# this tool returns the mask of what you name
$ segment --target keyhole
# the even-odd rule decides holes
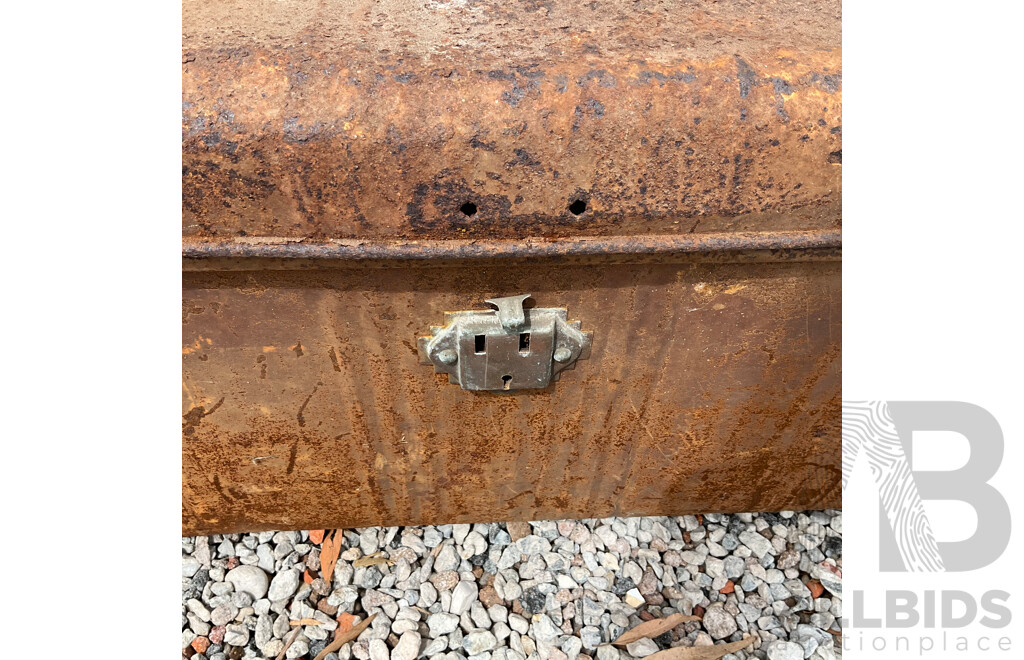
[[[511,375],[505,375],[502,377],[503,385],[503,390],[509,390],[512,377]]]

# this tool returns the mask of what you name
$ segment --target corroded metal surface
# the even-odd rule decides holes
[[[559,236],[819,229],[839,226],[841,182],[841,58],[838,1],[749,3],[727,0],[718,3],[602,2],[582,6],[574,2],[503,3],[496,0],[387,0],[375,3],[316,3],[302,0],[184,1],[183,78],[183,227],[186,237],[260,236],[364,239]],[[586,205],[578,215],[568,209],[574,201]]]
[[[811,508],[840,505],[840,262],[756,264],[613,264],[582,269],[537,262],[467,268],[407,268],[185,273],[183,309],[183,534],[244,530],[727,511]],[[528,289],[537,299],[571,309],[574,317],[596,329],[591,357],[560,382],[543,389],[506,394],[462,391],[417,362],[416,334],[446,311],[473,307],[478,299]]]
[[[326,3],[309,0],[186,0],[183,4],[183,534],[252,530],[826,507],[840,505],[841,96],[840,3],[836,0],[688,3],[647,0],[602,2],[462,0],[391,0]],[[524,291],[552,306],[565,307],[595,333],[592,352],[568,377],[543,389],[504,393],[462,391],[418,363],[416,335],[448,311],[472,308],[482,299]]]
[[[509,258],[598,256],[635,258],[644,255],[702,254],[721,258],[732,253],[760,251],[777,254],[781,251],[791,251],[794,255],[807,257],[825,251],[837,252],[841,247],[841,233],[837,230],[785,232],[735,232],[712,234],[684,234],[520,240],[377,241],[354,239],[319,242],[302,242],[285,240],[245,239],[210,241],[185,241],[182,252],[187,267],[199,267],[201,261],[209,259],[310,260],[325,262],[474,260]]]

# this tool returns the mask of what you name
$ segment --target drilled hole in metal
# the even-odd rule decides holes
[[[476,354],[481,354],[485,353],[486,347],[486,335],[475,335],[475,345],[474,349]]]
[[[571,203],[569,207],[569,211],[573,214],[578,216],[585,212],[587,208],[586,202],[582,200],[576,200]]]
[[[521,333],[519,336],[519,352],[525,355],[530,352],[530,333]]]
[[[509,390],[512,377],[511,375],[505,375],[502,377],[503,387],[504,390]]]
[[[463,214],[467,216],[471,216],[477,213],[477,206],[471,202],[467,202],[462,205],[460,209]]]

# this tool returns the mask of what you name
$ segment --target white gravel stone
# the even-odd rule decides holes
[[[449,634],[459,627],[460,617],[454,614],[444,613],[435,613],[428,616],[426,620],[431,637],[436,638],[440,636]]]
[[[474,656],[494,649],[498,643],[496,637],[490,631],[475,631],[464,636],[462,644],[467,655]]]
[[[386,644],[383,639],[374,639],[369,641],[369,645],[368,647],[370,660],[390,660],[390,654]]]
[[[419,654],[421,637],[418,632],[412,631],[408,631],[403,633],[395,647],[391,652],[390,656],[390,660],[415,660]]]
[[[242,624],[228,624],[226,628],[223,641],[226,644],[233,646],[245,646],[249,642],[250,632],[246,626]]]
[[[461,562],[458,554],[452,544],[449,543],[444,545],[434,561],[434,570],[438,572],[457,570]]]
[[[452,592],[451,603],[448,611],[453,614],[460,615],[468,610],[472,602],[477,598],[479,589],[477,583],[466,580],[458,582]]]
[[[548,540],[536,535],[529,535],[520,539],[517,543],[520,552],[525,555],[530,556],[551,552],[551,544]]]
[[[804,660],[804,649],[798,644],[786,641],[776,640],[767,645],[766,651],[768,660]]]
[[[713,605],[706,610],[703,619],[703,624],[708,633],[715,639],[723,639],[735,632],[738,628],[735,618],[720,605]]]
[[[254,601],[263,598],[267,593],[269,585],[269,579],[266,573],[256,565],[241,565],[227,572],[225,580],[233,585],[235,593],[247,593]]]
[[[182,558],[182,577],[193,577],[199,570],[202,566],[201,562],[198,559],[191,555],[184,555]]]
[[[300,572],[295,569],[286,569],[276,574],[269,584],[268,597],[272,602],[283,600],[292,596],[296,591],[300,582]]]
[[[223,626],[234,620],[238,612],[238,608],[231,603],[225,603],[218,606],[211,612],[210,621],[214,626]]]
[[[627,652],[632,656],[636,658],[645,657],[659,651],[659,648],[655,642],[647,638],[641,639],[626,645]]]
[[[529,623],[527,619],[518,614],[510,613],[508,622],[510,627],[519,634],[527,634],[529,627]]]
[[[774,551],[771,542],[759,533],[750,531],[744,531],[739,536],[740,542],[747,546],[759,559]]]
[[[834,633],[841,628],[842,512],[824,511],[560,521],[536,521],[515,526],[515,543],[503,523],[347,530],[331,582],[302,583],[303,570],[318,571],[320,548],[309,541],[307,532],[273,532],[182,539],[183,591],[183,643],[219,624],[227,627],[225,642],[253,643],[263,657],[276,658],[291,630],[289,619],[317,618],[322,626],[304,626],[287,656],[308,656],[330,638],[342,611],[364,619],[368,611],[379,614],[358,641],[344,645],[330,660],[584,660],[626,660],[648,657],[659,650],[651,638],[618,649],[607,643],[651,616],[658,618],[703,607],[706,613],[676,645],[701,647],[740,633],[758,635],[763,643],[756,655],[773,660],[834,660]],[[389,562],[355,568],[352,563],[372,551]],[[804,581],[819,578],[828,592],[814,600]],[[227,649],[212,652],[206,660],[227,660]],[[733,593],[720,593],[728,579],[737,585]]]

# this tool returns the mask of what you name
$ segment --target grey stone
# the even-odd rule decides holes
[[[298,570],[294,569],[286,569],[276,574],[269,584],[268,597],[271,601],[278,601],[291,597],[299,586],[300,580],[300,574]]]
[[[627,652],[632,656],[636,658],[645,657],[659,651],[658,645],[650,639],[646,638],[641,639],[626,645]]]
[[[369,641],[369,656],[370,660],[390,660],[390,654],[384,640],[380,639],[374,639]]]
[[[210,632],[211,626],[209,623],[204,621],[194,614],[192,613],[188,613],[187,618],[188,626],[196,635],[205,636]]]
[[[430,640],[424,649],[423,655],[429,658],[437,654],[444,652],[448,647],[448,638],[443,636],[438,638]]]
[[[446,543],[438,554],[434,562],[434,570],[438,572],[457,570],[461,562],[458,554],[451,543]]]
[[[733,615],[730,614],[720,605],[715,604],[707,608],[704,615],[703,624],[708,633],[715,639],[723,639],[729,636],[736,631],[738,627]]]
[[[418,632],[412,631],[407,631],[402,634],[399,641],[391,652],[390,656],[390,660],[415,660],[419,654],[421,637]]]
[[[458,615],[446,613],[436,613],[427,616],[427,623],[431,637],[436,638],[440,636],[449,634],[459,627],[460,618]]]
[[[419,626],[417,621],[406,619],[397,619],[392,623],[391,630],[392,633],[400,636],[406,632],[418,630]]]
[[[474,624],[478,627],[484,629],[491,628],[492,622],[487,612],[479,601],[474,601],[470,608],[469,613]]]
[[[273,626],[273,633],[275,637],[283,638],[288,634],[291,629],[289,623],[290,620],[287,614],[280,614],[275,620]]]
[[[770,541],[760,534],[749,530],[742,532],[739,536],[739,540],[746,546],[759,558],[760,558],[775,551]]]
[[[529,535],[519,539],[516,544],[522,554],[529,556],[551,552],[551,542],[541,536],[533,535]]]
[[[523,635],[528,632],[529,624],[528,620],[524,617],[515,613],[509,613],[508,620],[509,626],[518,633]]]
[[[584,626],[580,631],[580,637],[584,648],[589,649],[598,648],[601,643],[601,633],[600,629],[594,626]]]
[[[225,580],[232,584],[236,593],[243,592],[249,594],[253,601],[261,599],[268,593],[269,579],[266,573],[259,566],[247,565],[241,565],[227,572]]]
[[[199,618],[205,622],[209,622],[211,617],[211,612],[201,601],[196,598],[192,598],[187,601],[186,605],[189,611],[195,614]]]
[[[494,649],[498,643],[494,634],[489,631],[474,631],[464,636],[462,645],[467,654],[471,656],[479,654]]]
[[[822,613],[815,613],[810,616],[810,620],[811,624],[820,629],[825,630],[829,630],[832,626],[835,620],[834,616],[827,612]]]
[[[576,660],[578,657],[582,649],[582,641],[577,636],[569,636],[563,643],[561,647],[562,652],[566,654],[568,660]]]
[[[231,603],[240,609],[248,608],[252,606],[253,602],[253,598],[249,593],[243,592],[235,592],[232,596]]]
[[[804,660],[804,649],[798,644],[788,641],[776,640],[767,645],[766,651],[768,660]]]
[[[744,559],[731,555],[724,559],[723,564],[723,568],[725,576],[730,579],[736,579],[741,577],[745,570],[745,564]]]
[[[431,607],[437,600],[438,594],[436,588],[428,582],[426,582],[420,585],[419,598],[418,605],[425,608]]]
[[[462,545],[464,542],[471,529],[471,525],[467,524],[457,524],[452,526],[452,535],[457,545]]]
[[[260,615],[257,619],[256,625],[254,631],[254,640],[257,647],[262,651],[267,652],[264,647],[273,639],[273,619],[268,615]]]
[[[238,608],[229,602],[216,607],[211,613],[210,622],[215,626],[223,626],[234,620],[238,612]]]
[[[476,600],[478,596],[478,588],[477,583],[465,580],[459,582],[452,591],[451,604],[448,611],[453,614],[460,615],[468,610],[472,602]]]
[[[190,578],[194,576],[202,567],[201,561],[190,555],[182,555],[182,576]]]
[[[233,592],[234,588],[232,584],[227,582],[218,581],[213,583],[211,586],[212,593],[217,596],[222,596],[230,594]]]
[[[249,630],[244,624],[228,624],[226,628],[224,636],[224,643],[233,646],[244,646],[248,643],[250,635]]]
[[[823,587],[836,597],[841,599],[842,595],[842,578],[829,569],[819,564],[815,564],[811,568],[810,572],[811,576],[819,580]]]
[[[192,554],[200,563],[203,568],[210,568],[212,556],[208,537],[201,536],[196,538],[195,549]]]
[[[548,642],[554,639],[561,634],[560,629],[555,626],[549,617],[545,614],[534,616],[535,620],[532,628],[534,638],[538,641],[543,641]]]

